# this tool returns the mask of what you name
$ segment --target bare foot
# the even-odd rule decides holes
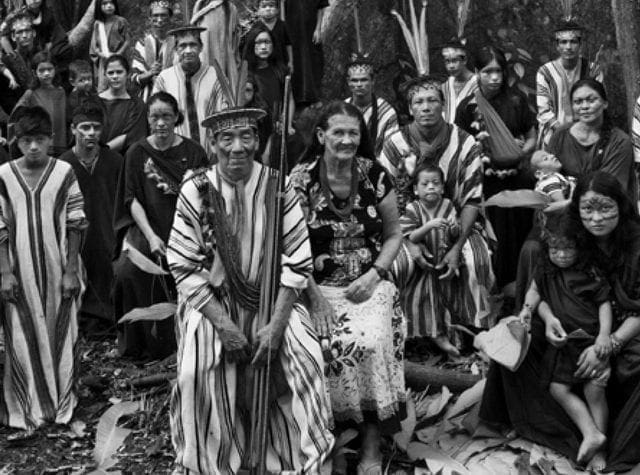
[[[598,472],[602,472],[606,466],[606,455],[604,451],[598,451],[593,457],[587,466],[587,469],[593,471]]]
[[[584,438],[578,450],[577,463],[584,464],[591,461],[604,445],[606,442],[606,436],[596,430],[591,436]]]
[[[439,336],[434,339],[437,346],[444,352],[451,356],[457,357],[460,356],[460,352],[457,347],[454,346],[446,336]]]

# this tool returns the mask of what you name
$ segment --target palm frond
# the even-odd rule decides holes
[[[395,10],[391,10],[392,15],[394,15],[400,26],[406,43],[416,67],[420,75],[428,74],[429,68],[428,37],[426,29],[426,16],[427,0],[422,0],[422,9],[419,23],[416,14],[413,0],[409,0],[409,14],[412,27],[410,29],[400,14]]]
[[[572,16],[572,9],[574,1],[575,0],[559,0],[563,14],[564,19],[568,21],[571,20]]]

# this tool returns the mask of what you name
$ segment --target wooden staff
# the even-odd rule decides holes
[[[360,26],[358,10],[358,4],[356,0],[353,7],[353,11],[355,28],[356,41],[357,45],[357,50],[358,54],[362,54],[362,43],[360,31]]]
[[[290,93],[290,76],[286,76],[280,126],[276,129],[279,134],[273,144],[276,150],[272,150],[272,165],[276,160],[274,154],[278,154],[278,168],[269,168],[269,189],[274,193],[268,193],[267,197],[275,196],[275,199],[268,199],[265,204],[267,219],[266,240],[264,250],[261,291],[257,325],[258,330],[270,322],[275,305],[280,285],[281,253],[283,214],[285,203],[286,149],[286,140],[288,117],[288,100]],[[271,351],[276,350],[270,348],[266,365],[254,370],[251,417],[246,463],[243,472],[252,475],[266,475],[267,433],[269,414],[269,391],[271,368]]]

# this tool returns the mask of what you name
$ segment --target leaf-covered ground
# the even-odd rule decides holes
[[[69,426],[50,425],[38,430],[32,439],[17,441],[8,440],[16,431],[0,426],[0,474],[89,474],[97,468],[94,454],[97,425],[106,411],[125,412],[126,401],[138,402],[139,409],[132,414],[120,417],[117,426],[109,426],[125,441],[121,444],[114,438],[117,449],[110,450],[108,444],[100,443],[101,455],[107,460],[108,473],[153,474],[172,473],[173,453],[170,440],[168,411],[170,383],[166,380],[175,370],[175,358],[152,362],[134,362],[117,358],[114,338],[82,342],[80,400],[72,422]],[[409,417],[403,424],[403,432],[384,444],[386,474],[406,474],[453,473],[487,475],[503,474],[526,475],[571,475],[585,472],[576,471],[569,461],[550,450],[509,434],[498,434],[478,425],[477,410],[484,383],[483,379],[463,394],[453,394],[445,387],[434,387],[412,392],[408,406]],[[484,361],[472,353],[454,362],[434,353],[431,345],[422,339],[408,343],[407,352],[409,358],[428,366],[452,371],[484,374]],[[347,458],[350,473],[356,473],[358,442],[355,431],[344,433],[337,445]],[[0,372],[2,368],[2,341],[0,336]]]

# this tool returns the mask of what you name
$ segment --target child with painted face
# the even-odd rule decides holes
[[[67,149],[66,106],[66,95],[64,89],[56,84],[56,66],[49,52],[40,52],[35,55],[31,63],[34,71],[35,80],[31,88],[25,92],[16,105],[14,111],[19,107],[26,106],[30,107],[39,106],[46,110],[52,119],[53,127],[53,137],[48,151],[49,155],[57,157]]]
[[[520,315],[521,320],[528,321],[536,309],[545,326],[545,335],[549,343],[543,360],[546,367],[550,393],[580,430],[583,438],[577,454],[577,462],[601,471],[606,465],[604,450],[608,420],[608,409],[605,392],[611,370],[607,367],[603,372],[595,372],[587,378],[579,378],[575,376],[580,356],[585,349],[595,344],[596,355],[602,360],[607,360],[612,350],[610,337],[612,322],[612,308],[609,298],[611,290],[606,280],[592,267],[584,262],[576,245],[576,234],[566,212],[558,212],[548,216],[543,233],[543,241],[547,256],[538,267]],[[577,390],[582,391],[584,398],[576,394]]]
[[[449,330],[448,325],[455,316],[453,292],[457,280],[443,280],[436,267],[450,249],[459,234],[459,228],[457,222],[457,212],[452,202],[444,196],[445,181],[443,171],[437,166],[426,164],[417,169],[414,180],[414,192],[417,199],[408,204],[400,222],[404,237],[412,242],[421,246],[428,266],[416,272],[416,276],[410,285],[415,290],[403,293],[404,309],[408,318],[408,336],[431,336],[439,348],[449,355],[458,356],[460,351],[450,342],[448,335]]]

